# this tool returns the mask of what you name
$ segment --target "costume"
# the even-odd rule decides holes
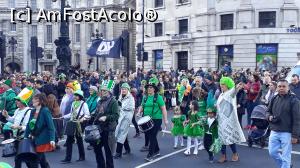
[[[185,115],[175,115],[171,120],[174,125],[171,131],[172,135],[174,136],[183,135],[184,133],[184,129],[183,122],[184,122],[186,118]]]

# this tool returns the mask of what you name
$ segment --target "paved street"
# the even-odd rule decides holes
[[[167,133],[164,134],[162,133],[159,134],[159,142],[161,150],[161,157],[149,163],[144,161],[146,154],[139,151],[142,146],[144,142],[143,136],[137,139],[132,138],[135,132],[134,129],[131,129],[129,137],[130,137],[130,143],[132,150],[132,154],[128,156],[123,156],[123,158],[115,161],[115,168],[143,168],[141,167],[149,168],[171,168],[175,167],[182,168],[202,167],[209,168],[251,168],[255,167],[266,168],[275,168],[275,164],[270,158],[266,149],[250,148],[246,146],[238,146],[238,150],[240,157],[240,161],[235,163],[230,162],[223,164],[214,163],[212,164],[208,162],[208,156],[206,151],[200,151],[197,156],[192,155],[187,157],[183,154],[184,148],[173,150],[173,139],[171,135]],[[73,154],[72,163],[66,165],[60,164],[60,160],[64,159],[65,153],[65,148],[55,152],[47,154],[47,158],[50,163],[51,167],[56,168],[76,168],[89,167],[93,168],[96,167],[95,156],[93,152],[86,150],[86,161],[78,163],[74,161],[78,159],[77,151],[77,147],[75,144]],[[296,145],[293,149],[294,152],[293,157],[293,162],[296,168],[300,165],[300,145]],[[0,161],[4,161],[13,164],[13,157],[8,158],[4,158],[0,157]],[[231,157],[231,152],[228,147],[228,152],[229,160]],[[216,161],[219,157],[219,155],[216,155]]]

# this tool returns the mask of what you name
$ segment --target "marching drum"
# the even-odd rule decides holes
[[[32,160],[36,159],[37,157],[33,142],[32,141],[31,139],[24,139],[19,142],[17,156],[21,158],[26,158]]]
[[[154,124],[152,119],[150,118],[152,117],[147,116],[143,116],[145,117],[140,118],[138,122],[137,121],[138,126],[141,131],[142,132],[144,133],[148,131],[153,128]]]
[[[4,145],[4,147],[2,151],[2,155],[3,157],[7,157],[14,156],[16,154],[15,139],[8,139],[4,141],[0,144]]]

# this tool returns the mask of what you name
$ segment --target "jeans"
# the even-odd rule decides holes
[[[114,168],[114,165],[112,155],[112,151],[109,145],[109,140],[108,135],[109,137],[109,132],[107,131],[103,131],[101,134],[101,138],[100,143],[93,144],[94,150],[94,152],[96,156],[97,168]],[[104,148],[105,156],[105,160],[104,158],[102,148]]]
[[[161,127],[162,121],[162,119],[153,119],[154,124],[153,128],[146,132],[145,134],[148,135],[150,144],[149,147],[149,151],[148,156],[151,156],[156,153],[160,151],[157,139],[157,135]]]
[[[290,168],[291,164],[291,153],[292,149],[291,138],[291,133],[285,132],[279,132],[271,131],[271,134],[269,138],[269,153],[271,157],[275,160],[279,168]],[[277,151],[281,148],[282,150],[282,152]]]
[[[236,144],[232,144],[230,145],[229,145],[231,149],[233,154],[236,154],[237,153]],[[222,145],[221,152],[223,155],[226,155],[226,145]]]

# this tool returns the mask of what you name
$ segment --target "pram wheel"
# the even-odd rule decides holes
[[[248,138],[248,147],[252,148],[251,147],[253,146],[253,142],[251,138]]]

